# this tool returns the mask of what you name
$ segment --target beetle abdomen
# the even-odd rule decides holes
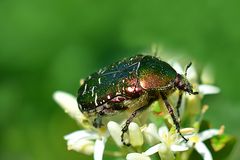
[[[138,87],[137,71],[139,67],[141,59],[145,56],[139,55],[115,63],[107,67],[102,68],[97,72],[89,76],[85,81],[83,85],[79,88],[77,102],[78,100],[79,107],[81,111],[86,112],[95,109],[100,106],[108,102],[118,96],[123,96],[129,98],[134,97],[141,92],[141,88]]]

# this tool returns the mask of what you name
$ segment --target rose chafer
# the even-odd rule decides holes
[[[179,118],[179,108],[181,104],[182,96],[184,92],[195,95],[199,92],[193,92],[192,86],[186,78],[187,69],[191,66],[191,62],[186,68],[185,75],[178,74],[170,65],[154,56],[144,55],[138,55],[119,61],[101,69],[99,71],[92,74],[87,78],[78,90],[78,96],[77,100],[79,108],[84,114],[90,117],[93,117],[93,126],[99,129],[102,125],[102,117],[110,115],[114,115],[127,110],[133,110],[130,117],[127,120],[122,130],[122,135],[121,137],[123,144],[128,145],[124,140],[124,133],[128,131],[128,127],[131,121],[140,113],[151,105],[156,100],[162,99],[173,121],[178,132],[183,139],[187,140],[180,132],[180,126],[173,109],[167,99],[175,90],[179,90],[179,97],[176,108],[178,116]]]

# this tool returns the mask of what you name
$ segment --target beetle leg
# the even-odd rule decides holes
[[[127,108],[128,107],[124,107],[122,103],[118,103],[120,104],[114,104],[114,107],[113,104],[109,105],[110,106],[112,107],[108,108],[106,106],[101,109],[101,110],[97,112],[97,116],[93,121],[93,126],[96,128],[101,128],[102,125],[103,127],[102,121],[102,117],[105,115],[113,115],[117,112],[121,110],[126,110]]]
[[[176,107],[177,111],[178,120],[180,123],[180,110],[179,110],[181,106],[182,100],[183,92],[180,91],[179,94],[179,96]]]
[[[136,116],[148,107],[149,107],[149,104],[144,106],[140,108],[139,108],[132,113],[130,117],[129,117],[125,123],[124,127],[122,128],[121,141],[124,145],[128,146],[132,145],[130,143],[126,143],[124,140],[124,135],[128,130],[128,128],[130,124]]]
[[[166,95],[164,93],[160,93],[162,98],[164,102],[166,107],[167,107],[168,111],[172,118],[172,119],[177,131],[182,138],[187,142],[189,140],[187,139],[181,134],[180,129],[180,125],[176,118],[175,114],[174,113],[173,109],[167,99]]]

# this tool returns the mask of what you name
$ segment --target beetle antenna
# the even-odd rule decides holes
[[[191,61],[187,66],[185,70],[185,77],[187,77],[187,70],[191,67],[192,63]]]

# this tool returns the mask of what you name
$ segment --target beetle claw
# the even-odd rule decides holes
[[[130,143],[126,143],[124,140],[124,134],[127,132],[123,131],[122,132],[121,137],[121,141],[123,144],[124,145],[128,147],[132,146],[131,145]]]

